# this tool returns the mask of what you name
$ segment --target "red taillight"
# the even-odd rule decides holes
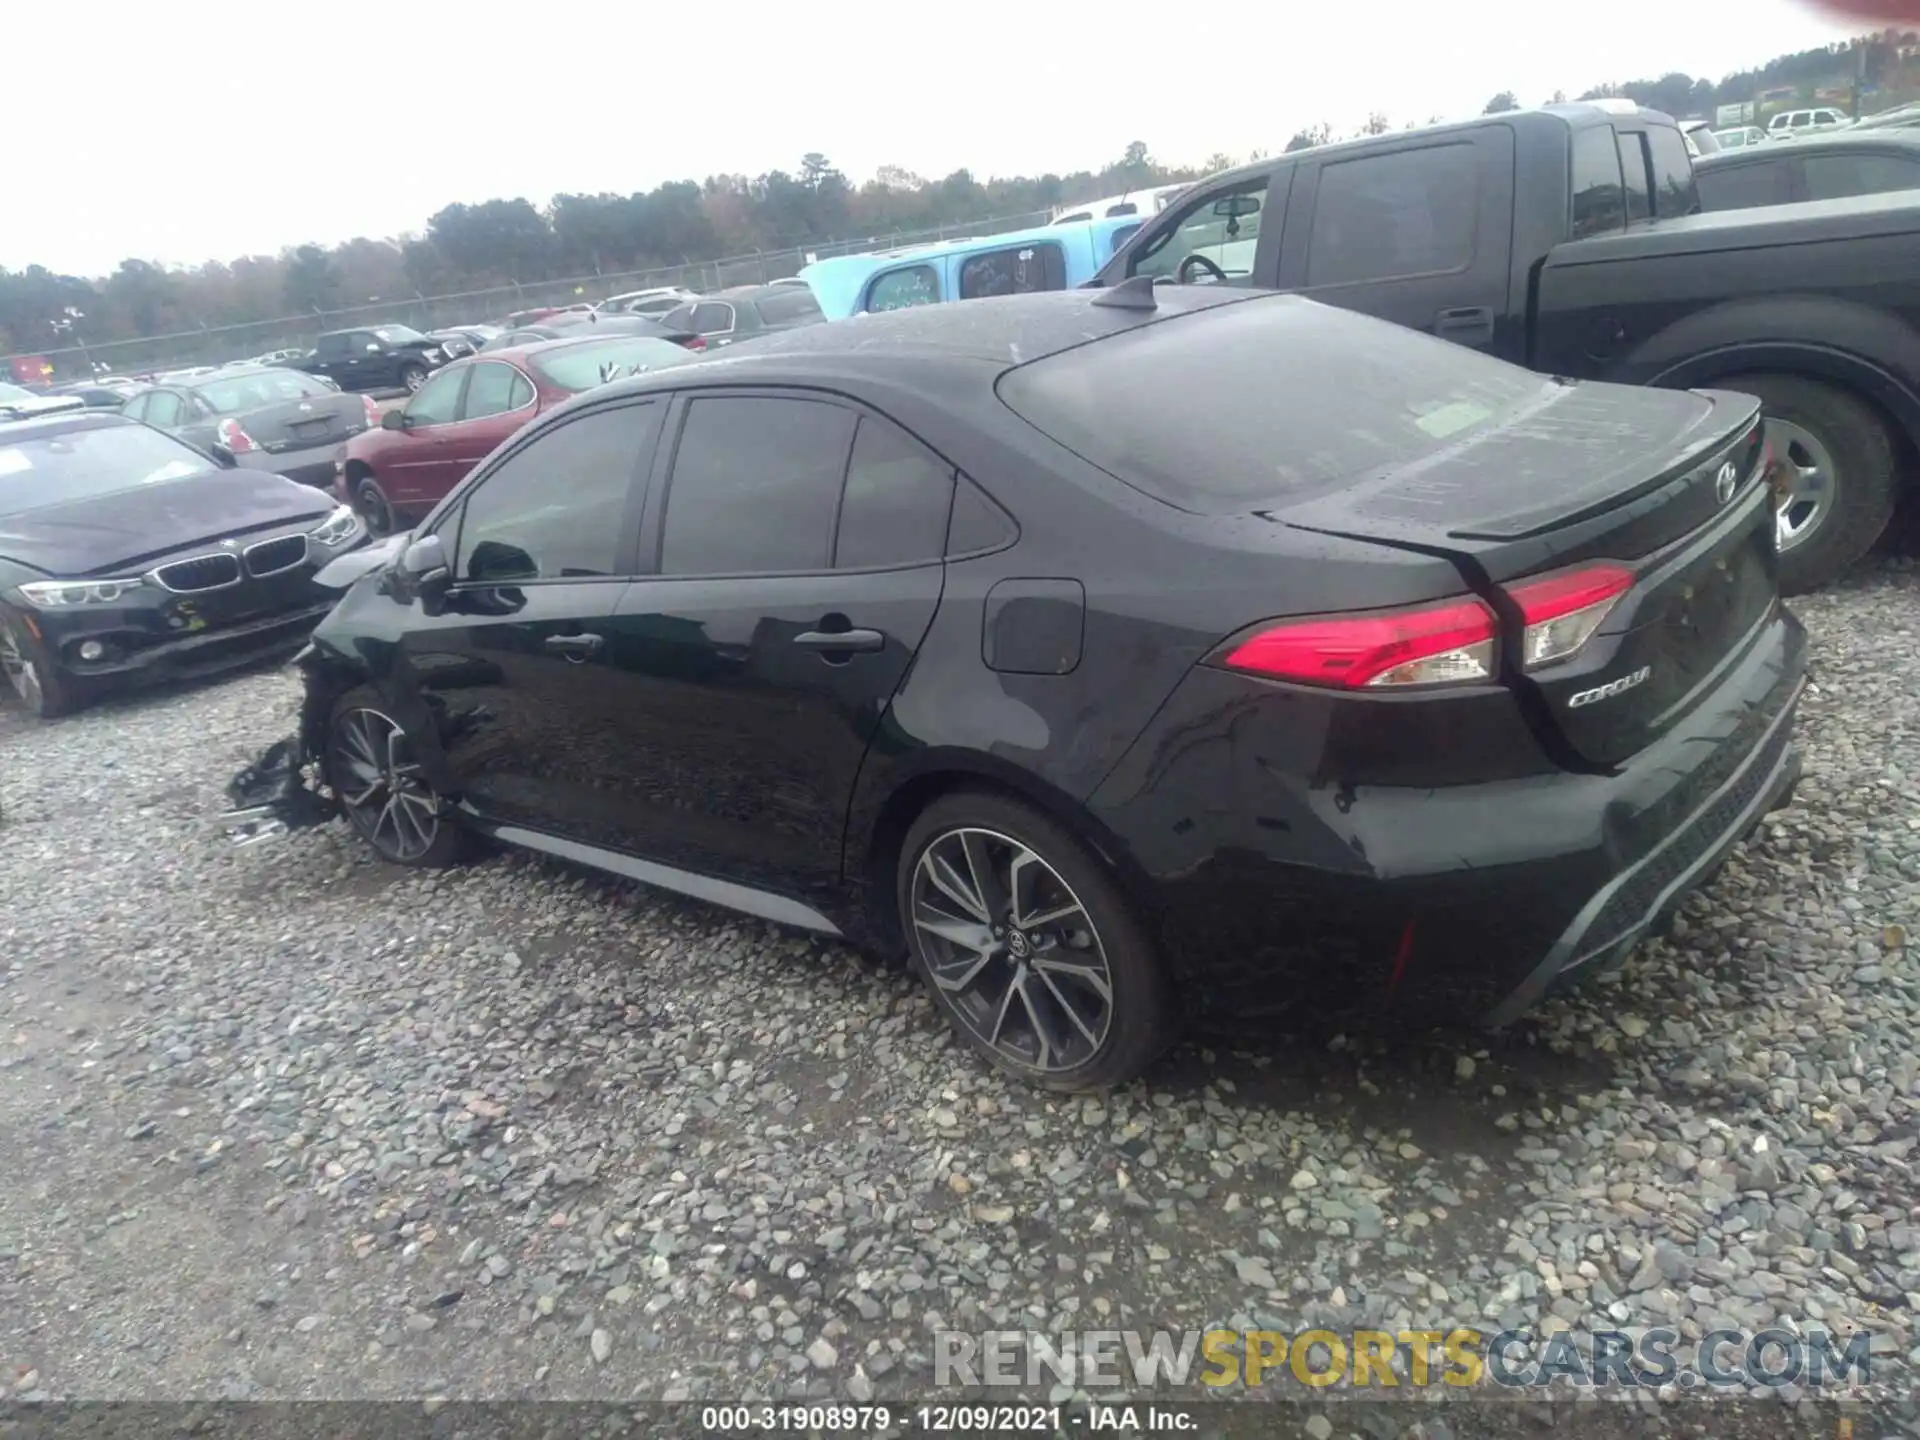
[[[362,394],[367,429],[376,429],[380,427],[382,420],[382,411],[377,403],[370,395]]]
[[[257,450],[258,446],[236,420],[227,419],[220,422],[217,431],[220,442],[236,455],[247,453]]]
[[[1610,562],[1601,562],[1508,586],[1506,591],[1522,612],[1524,624],[1521,665],[1528,671],[1572,656],[1591,639],[1612,609],[1634,584],[1634,573],[1626,566]]]
[[[1423,685],[1487,679],[1493,675],[1497,623],[1491,610],[1477,599],[1461,599],[1441,606],[1381,614],[1338,616],[1283,622],[1262,631],[1237,645],[1223,660],[1229,667],[1281,680],[1350,689]]]

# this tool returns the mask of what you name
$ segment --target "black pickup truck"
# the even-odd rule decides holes
[[[290,367],[325,376],[347,391],[398,390],[417,391],[431,373],[447,363],[450,358],[437,340],[403,325],[383,324],[361,328],[324,333],[317,338],[315,350]]]
[[[1671,118],[1618,101],[1517,112],[1310,149],[1225,172],[1201,183],[1143,226],[1092,283],[1107,286],[1134,275],[1287,290],[1398,322],[1554,375],[1747,392],[1763,402],[1776,461],[1782,587],[1793,594],[1831,580],[1866,552],[1889,523],[1920,436],[1920,196],[1895,194],[1702,214],[1686,142]]]

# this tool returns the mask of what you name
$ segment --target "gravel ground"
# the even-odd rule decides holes
[[[507,854],[440,877],[378,867],[336,826],[234,851],[207,829],[226,777],[291,725],[296,684],[279,671],[113,704],[50,726],[0,708],[0,1398],[704,1398],[926,1395],[934,1328],[1607,1324],[1862,1326],[1885,1379],[1920,1366],[1920,965],[1920,565],[1898,558],[1798,607],[1818,641],[1801,792],[1619,977],[1553,1003],[1502,1037],[1443,1035],[1393,1049],[1321,1035],[1194,1042],[1123,1094],[1067,1102],[1008,1085],[955,1046],[914,983],[834,945],[540,860]],[[1320,1398],[1262,1422],[1263,1434],[1539,1434],[1568,1415],[1518,1403],[1413,1421]],[[1812,1407],[1773,1398],[1706,1416],[1698,1404],[1580,1407],[1598,1432],[1815,1433]],[[1920,1432],[1911,1401],[1861,1419],[1858,1440]]]

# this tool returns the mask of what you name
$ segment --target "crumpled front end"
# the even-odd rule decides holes
[[[340,813],[338,798],[326,783],[321,764],[322,725],[316,723],[316,677],[308,663],[316,652],[311,644],[294,661],[306,673],[307,687],[300,732],[273,743],[227,783],[225,793],[229,808],[218,817],[220,827],[236,845],[247,845],[330,821]]]

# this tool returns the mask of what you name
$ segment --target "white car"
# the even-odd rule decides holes
[[[693,292],[677,285],[644,289],[615,295],[590,308],[599,314],[631,314],[646,317],[657,317],[699,297]]]
[[[1722,150],[1744,148],[1761,143],[1767,138],[1766,132],[1755,126],[1743,125],[1716,130],[1712,133]]]
[[[1800,135],[1847,128],[1853,121],[1841,111],[1829,106],[1783,112],[1772,117],[1768,124],[1767,133],[1771,139],[1795,138]]]

